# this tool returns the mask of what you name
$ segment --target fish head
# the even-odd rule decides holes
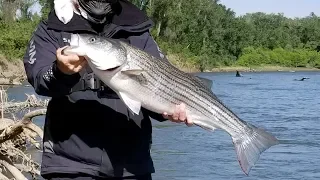
[[[126,63],[127,59],[125,49],[121,45],[119,41],[103,37],[97,35],[85,34],[72,34],[70,41],[70,46],[65,49],[64,52],[66,54],[75,54],[80,56],[84,56],[88,61],[92,69],[96,69],[104,71],[112,71],[116,69]]]

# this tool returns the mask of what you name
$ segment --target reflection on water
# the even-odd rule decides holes
[[[281,144],[271,148],[262,154],[256,166],[252,168],[249,177],[245,176],[238,163],[230,136],[224,131],[218,130],[213,133],[204,130],[198,127],[188,127],[183,124],[177,124],[169,122],[162,122],[153,121],[153,142],[152,151],[156,172],[152,178],[156,180],[171,179],[180,180],[199,179],[203,180],[222,179],[244,179],[248,180],[265,179],[306,179],[311,180],[320,179],[320,125],[319,120],[320,100],[319,96],[320,84],[320,72],[315,72],[266,72],[262,73],[242,73],[244,77],[235,77],[235,73],[204,73],[199,75],[213,80],[212,89],[223,102],[243,119],[272,133],[281,140]],[[34,91],[29,87],[10,88],[9,98],[20,100],[25,98],[24,93],[30,93]],[[43,125],[43,117],[35,119],[36,124]],[[304,81],[293,81],[299,79],[303,77],[311,78]],[[36,157],[40,159],[39,152]]]

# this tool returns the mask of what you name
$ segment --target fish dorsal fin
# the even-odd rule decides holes
[[[212,84],[213,84],[212,80],[202,77],[198,76],[194,76],[197,78],[203,83],[204,83],[204,85],[210,89],[212,88]]]
[[[133,99],[131,98],[126,94],[122,92],[119,92],[119,95],[121,99],[133,114],[139,115],[139,114],[141,107],[141,102]],[[135,122],[141,129],[141,121],[137,122]]]

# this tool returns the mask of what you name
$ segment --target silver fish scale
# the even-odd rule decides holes
[[[193,88],[189,85],[193,82],[183,76],[179,76],[185,79],[180,79],[181,81],[185,81],[188,83],[183,83],[179,82],[175,76],[169,71],[165,71],[165,69],[158,63],[153,63],[151,64],[147,61],[140,62],[143,59],[150,59],[150,57],[144,54],[136,53],[130,57],[134,59],[128,61],[136,66],[147,71],[144,75],[152,86],[147,87],[155,93],[170,102],[175,104],[179,103],[183,101],[193,107],[191,108],[197,109],[196,103],[192,98],[188,97],[190,93],[195,95],[199,95],[195,92],[201,93],[195,84]],[[208,112],[210,117],[212,116],[212,113],[205,108],[203,110]],[[180,91],[172,91],[177,88]],[[161,70],[159,71],[152,71],[155,70]],[[194,87],[196,87],[196,91]]]
[[[239,118],[223,105],[221,101],[198,79],[192,75],[186,74],[173,66],[165,60],[156,59],[140,50],[134,49],[126,44],[127,53],[131,54],[128,60],[129,66],[136,66],[146,71],[143,75],[149,83],[146,87],[149,91],[161,97],[161,101],[166,101],[170,103],[177,104],[184,102],[187,109],[192,112],[199,112],[207,118],[210,119],[214,118],[219,120],[220,124],[222,123],[223,126],[231,128],[235,131],[242,131],[244,127],[243,123]]]

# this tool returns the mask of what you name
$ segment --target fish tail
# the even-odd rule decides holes
[[[245,133],[236,137],[232,137],[233,143],[234,144],[237,155],[238,160],[241,167],[243,171],[246,175],[248,175],[250,170],[255,164],[258,160],[260,156],[260,154],[272,146],[279,144],[279,142],[276,137],[269,133],[252,125],[248,125],[250,129],[250,133]]]

